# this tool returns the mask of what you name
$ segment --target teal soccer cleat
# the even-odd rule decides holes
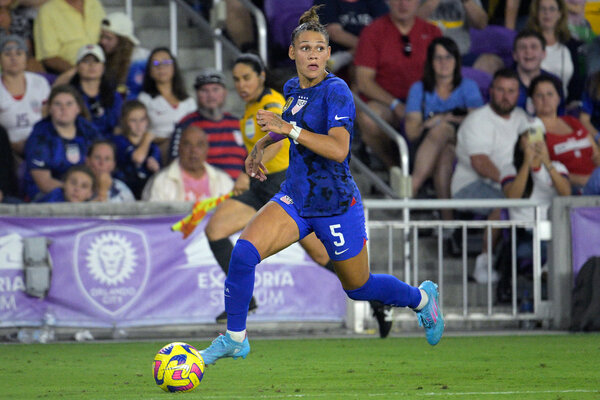
[[[444,320],[442,312],[438,305],[439,299],[438,285],[428,280],[423,282],[419,287],[427,293],[428,297],[428,302],[424,308],[417,312],[419,323],[419,325],[424,327],[427,340],[430,345],[436,345],[441,340],[444,329]]]
[[[209,347],[201,351],[200,352],[206,365],[214,364],[219,358],[232,357],[233,359],[237,359],[240,357],[245,359],[250,351],[250,346],[247,336],[242,343],[237,342],[232,339],[228,333],[225,335],[221,335],[215,339]]]

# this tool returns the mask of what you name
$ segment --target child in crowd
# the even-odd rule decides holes
[[[124,202],[135,201],[135,197],[127,185],[119,179],[113,178],[116,167],[116,149],[114,143],[108,140],[100,140],[93,143],[88,152],[86,159],[86,164],[92,171],[96,177],[95,196],[94,200],[98,201],[119,202]]]
[[[132,191],[136,199],[140,199],[143,188],[146,183],[151,176],[160,169],[160,151],[158,146],[153,141],[155,137],[153,133],[148,130],[149,122],[148,113],[145,105],[137,100],[130,100],[124,104],[122,111],[121,122],[122,135],[115,136],[113,139],[117,150],[117,165],[118,171],[115,176],[124,182]]]
[[[42,196],[63,185],[62,177],[71,166],[84,163],[89,146],[99,138],[99,134],[87,119],[89,115],[79,92],[70,85],[61,85],[53,87],[48,100],[49,116],[36,123],[25,144],[25,155],[26,169],[24,177],[24,184],[26,199],[31,200],[35,199],[38,195]]]
[[[95,185],[95,177],[90,168],[81,164],[70,167],[65,174],[64,185],[56,188],[50,192],[39,198],[34,202],[43,203],[68,202],[85,202],[91,200],[94,194],[93,189]]]

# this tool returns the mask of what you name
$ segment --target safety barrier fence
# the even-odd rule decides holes
[[[542,299],[541,241],[550,239],[550,223],[541,219],[542,204],[532,200],[365,200],[365,210],[369,237],[376,237],[377,243],[369,242],[372,268],[377,272],[383,271],[397,276],[408,283],[417,286],[424,278],[436,281],[440,287],[440,302],[445,311],[446,320],[450,322],[487,321],[524,321],[535,320],[549,325],[551,301]],[[485,229],[490,237],[492,229],[507,229],[511,251],[511,294],[510,305],[496,305],[495,285],[490,281],[485,285],[469,283],[470,267],[467,247],[470,235],[482,235]],[[507,210],[513,208],[530,208],[534,210],[534,219],[530,221],[504,220],[499,221],[477,220],[416,220],[410,217],[417,211],[447,209],[473,211],[498,207]],[[527,312],[520,310],[517,287],[517,270],[516,233],[518,227],[532,232],[533,266],[532,309]],[[346,320],[353,331],[361,332],[370,316],[368,304],[359,302],[349,302]],[[444,248],[444,231],[459,230],[462,244],[460,257],[451,256]],[[394,320],[414,320],[414,315],[410,311],[394,313]],[[489,240],[487,250],[487,266],[489,275],[493,267],[492,244]],[[435,243],[423,238],[425,230],[429,233],[434,230]],[[390,213],[394,215],[403,214],[402,220],[387,217]],[[403,248],[409,248],[408,257],[403,257]],[[480,295],[484,287],[485,295]],[[406,213],[410,215],[407,222]],[[427,245],[419,245],[426,241]]]

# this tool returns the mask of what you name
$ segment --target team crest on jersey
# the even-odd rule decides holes
[[[294,116],[297,112],[298,112],[306,105],[308,98],[300,96],[299,96],[298,100],[296,104],[292,109],[291,111]]]
[[[292,205],[293,204],[293,200],[287,195],[285,195],[280,198],[280,199],[282,202],[288,205]]]
[[[32,110],[36,113],[41,113],[42,107],[42,103],[38,100],[33,100],[30,102],[30,106]]]
[[[289,97],[286,102],[282,110],[282,113],[286,111],[292,103],[294,101],[294,97]]]
[[[81,154],[79,146],[76,144],[68,144],[66,150],[66,155],[65,153],[66,159],[67,161],[72,164],[76,164],[80,162],[81,158]]]

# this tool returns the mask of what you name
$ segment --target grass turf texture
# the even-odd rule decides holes
[[[430,347],[423,338],[312,339],[270,340],[251,340],[252,351],[246,360],[224,359],[207,368],[199,388],[190,393],[175,395],[200,399],[274,399],[297,398],[317,399],[414,398],[447,399],[600,399],[600,334],[581,335],[503,336],[445,337],[437,347]],[[24,345],[16,344],[0,345],[0,399],[166,399],[174,395],[164,392],[154,384],[151,369],[154,354],[167,342],[65,343]],[[209,343],[187,340],[191,344],[203,349]]]

